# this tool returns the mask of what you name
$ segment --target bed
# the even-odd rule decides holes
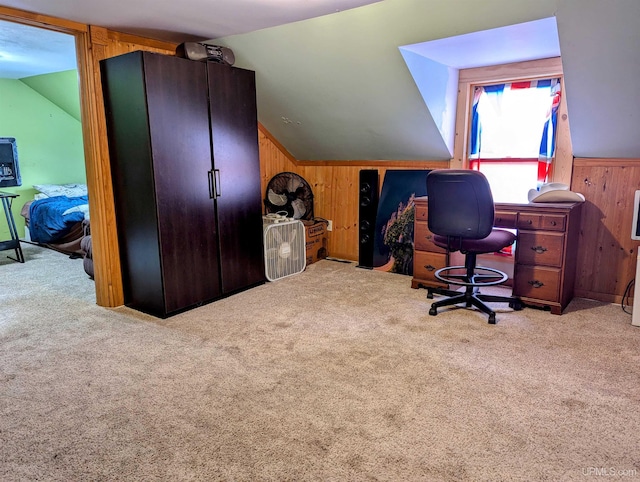
[[[87,185],[81,184],[67,184],[59,185],[48,184],[44,185],[33,185],[38,192],[35,197],[24,205],[20,214],[25,218],[29,241],[46,246],[75,257],[85,257],[87,251],[81,246],[83,238],[90,236],[90,221],[88,207]]]

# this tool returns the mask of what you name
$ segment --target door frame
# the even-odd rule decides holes
[[[99,55],[104,53],[107,42],[107,29],[97,28],[76,22],[0,6],[0,19],[55,31],[75,36],[83,138],[87,182],[90,207],[93,258],[95,275],[96,301],[99,306],[114,307],[122,305],[124,301],[115,220],[115,216],[106,131],[106,124],[103,104],[97,100],[102,98],[99,70]]]

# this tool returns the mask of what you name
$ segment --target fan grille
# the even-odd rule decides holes
[[[297,174],[292,172],[282,172],[272,177],[267,186],[264,199],[265,207],[267,213],[282,213],[289,217],[296,219],[309,220],[314,219],[313,197],[313,193],[310,186],[304,178]]]
[[[300,273],[306,268],[306,255],[305,232],[304,226],[302,222],[298,220],[290,220],[274,223],[273,224],[264,218],[263,222],[265,265],[265,275],[268,280],[272,281]]]

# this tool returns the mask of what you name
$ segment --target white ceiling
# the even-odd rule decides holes
[[[76,61],[75,40],[73,36],[52,31],[11,22],[0,21],[0,78],[18,79],[48,73],[76,69]]]
[[[0,0],[3,5],[80,22],[114,29],[118,31],[178,42],[196,40],[209,40],[225,36],[239,34],[334,13],[378,2],[375,0],[218,0],[212,5],[210,0],[185,0],[178,2],[167,0],[86,0],[79,2],[72,0]],[[71,36],[47,30],[9,22],[0,21],[0,78],[15,79],[76,68],[76,60],[74,40]]]
[[[543,19],[475,32],[403,46],[402,50],[410,51],[439,63],[458,69],[462,69],[557,57],[561,55],[556,21],[554,17]]]
[[[176,15],[174,3],[160,2],[152,13],[134,23],[131,18],[131,11],[144,10],[147,0],[129,0],[126,8],[118,2],[86,0],[71,13],[66,0],[52,2],[37,0],[5,0],[6,4],[68,19],[112,28],[119,31],[151,35],[151,37],[177,41],[189,40],[198,31],[204,32],[199,40],[211,42],[224,35],[234,35],[342,11],[377,2],[381,0],[239,0],[227,0],[217,3],[215,19],[203,27],[198,27],[198,10],[201,0],[190,0],[189,7],[183,2],[183,15],[170,22],[171,30],[162,29],[168,20],[158,11],[166,11]],[[553,18],[535,21],[403,46],[401,48],[457,69],[559,56],[560,52],[556,24]],[[0,20],[0,78],[16,79],[76,68],[75,42],[72,36],[40,28]],[[251,12],[238,13],[242,4]]]
[[[184,0],[53,0],[2,0],[1,4],[6,6],[114,29],[118,31],[145,35],[154,38],[176,41],[211,39],[248,32],[330,14],[378,2],[379,0]]]

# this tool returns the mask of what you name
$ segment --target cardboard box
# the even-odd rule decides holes
[[[306,264],[308,265],[313,263],[328,256],[327,245],[328,247],[327,228],[328,222],[325,220],[302,221],[305,226],[306,250]]]

